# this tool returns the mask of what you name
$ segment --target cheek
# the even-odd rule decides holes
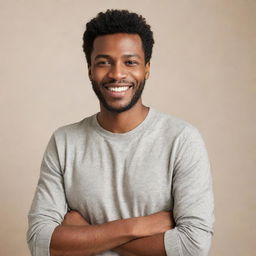
[[[105,72],[107,71],[103,69],[99,69],[95,68],[96,69],[92,69],[91,72],[91,79],[95,80],[96,81],[101,81],[105,76],[107,72]]]
[[[139,69],[134,71],[133,70],[132,75],[134,78],[135,79],[139,81],[146,79],[145,78],[145,73],[146,75],[145,70]]]

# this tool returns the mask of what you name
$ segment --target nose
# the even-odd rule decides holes
[[[121,63],[116,63],[116,64],[111,66],[111,69],[110,69],[108,74],[109,78],[113,79],[117,81],[119,81],[126,78],[127,74],[126,73],[125,67],[123,67]]]

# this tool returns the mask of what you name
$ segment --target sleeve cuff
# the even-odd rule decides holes
[[[58,225],[58,224],[54,225],[48,226],[50,225],[48,225],[43,228],[42,228],[37,237],[36,242],[36,246],[35,250],[36,252],[35,256],[50,256],[50,243],[52,235],[52,234],[54,230]]]
[[[180,256],[179,241],[178,242],[177,232],[176,228],[169,230],[165,232],[164,237],[164,243],[166,254],[168,256]]]

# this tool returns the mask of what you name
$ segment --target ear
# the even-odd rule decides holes
[[[91,66],[88,65],[88,76],[90,80],[92,80],[91,73]]]
[[[145,79],[147,80],[149,78],[150,70],[150,62],[148,62],[147,64],[146,62],[145,69]]]

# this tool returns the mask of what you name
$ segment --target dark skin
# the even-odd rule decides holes
[[[163,239],[164,233],[160,233],[155,235],[137,239],[135,239],[129,242],[112,249],[112,251],[114,251],[118,253],[123,256],[143,256],[148,255],[146,256],[166,255],[164,247],[164,244]],[[69,211],[65,216],[62,225],[67,226],[86,226],[90,225],[83,216],[81,216],[79,212],[75,211]],[[174,222],[173,217],[170,213],[170,216],[166,215],[161,217],[163,222],[168,220],[168,218],[171,219],[171,228],[174,228]]]
[[[50,256],[87,256],[96,255],[102,252],[112,250],[123,256],[166,256],[164,245],[164,232],[173,228],[174,224],[171,212],[165,211],[161,211],[150,215],[117,220],[95,225],[90,225],[78,212],[70,211],[65,216],[63,223],[56,227],[52,235],[50,246]]]
[[[119,33],[121,34],[106,35],[98,37],[94,40],[93,49],[91,56],[91,64],[89,67],[89,77],[101,97],[100,104],[100,111],[97,117],[98,121],[102,127],[111,132],[116,133],[124,133],[133,129],[141,123],[147,116],[149,108],[142,104],[141,97],[134,101],[135,95],[140,95],[139,93],[149,75],[150,68],[150,64],[145,62],[143,49],[141,40],[139,35]],[[73,211],[66,213],[63,223],[54,230],[51,241],[50,248],[51,256],[77,256],[94,255],[100,252],[108,250],[112,250],[124,256],[165,256],[164,239],[164,232],[174,227],[174,223],[171,212],[162,211],[151,215],[113,221],[98,225],[90,225],[78,212]],[[114,87],[121,87],[122,92],[112,92]]]
[[[97,83],[108,105],[116,109],[119,109],[127,105],[131,100],[140,83],[148,78],[150,69],[150,64],[145,62],[141,39],[138,35],[122,34],[115,34],[113,35],[109,35],[97,37],[94,42],[92,55],[91,56],[91,65],[89,68],[89,78]],[[141,123],[148,114],[149,108],[142,104],[142,100],[140,97],[136,104],[128,110],[120,113],[115,113],[107,110],[100,101],[100,112],[98,116],[98,121],[102,127],[114,133],[124,133],[133,129]],[[108,94],[109,91],[105,89],[102,84],[107,83],[107,86],[120,86],[133,85],[133,87],[126,91],[123,95],[112,97]],[[109,83],[114,80],[117,81],[128,81],[121,83]]]

